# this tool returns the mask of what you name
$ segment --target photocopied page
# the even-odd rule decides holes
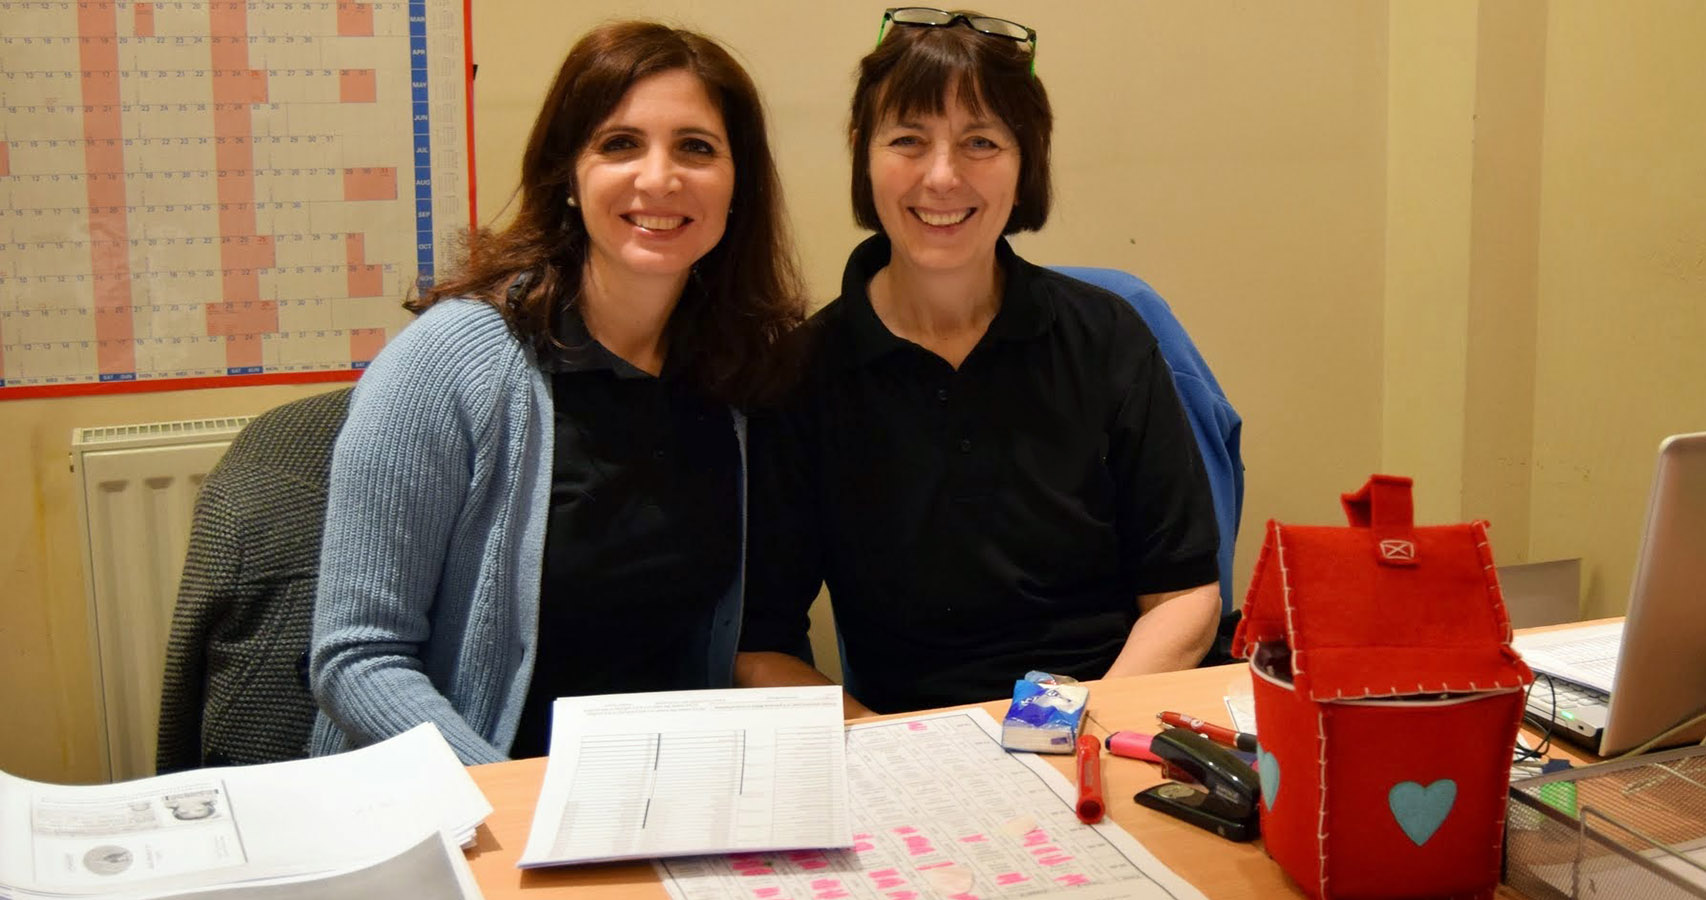
[[[397,852],[370,863],[338,870],[279,878],[243,881],[187,890],[148,891],[101,896],[121,897],[127,900],[163,900],[168,897],[198,900],[398,900],[479,900],[482,895],[461,848],[444,832],[433,831]],[[20,892],[9,895],[0,891],[7,900],[62,900],[66,895]]]
[[[492,809],[435,726],[425,724],[386,741],[340,755],[264,765],[197,770],[108,785],[63,786],[37,783],[0,773],[0,892],[116,896],[179,891],[219,884],[294,876],[369,864],[420,838],[424,827],[444,832],[459,843],[467,840]]]
[[[1111,820],[1087,826],[1075,816],[1073,783],[1035,754],[1004,750],[997,722],[980,708],[848,726],[847,761],[855,842],[850,850],[751,853],[657,861],[656,866],[674,900],[772,900],[833,897],[848,900],[883,900],[966,897],[1047,900],[1202,900],[1204,895],[1166,867]]]
[[[750,850],[844,847],[851,845],[841,691],[838,685],[611,695],[557,699],[554,708],[548,768],[520,867]]]

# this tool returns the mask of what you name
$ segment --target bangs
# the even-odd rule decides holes
[[[906,120],[919,115],[944,115],[947,110],[947,96],[953,91],[958,104],[975,118],[984,118],[988,112],[983,86],[979,81],[980,61],[973,56],[962,41],[919,41],[913,51],[901,57],[886,79],[875,107],[875,123]]]

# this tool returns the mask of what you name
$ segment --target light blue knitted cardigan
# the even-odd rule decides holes
[[[310,659],[310,684],[320,708],[309,747],[317,756],[383,740],[427,720],[435,723],[465,764],[502,761],[514,737],[533,671],[553,447],[553,408],[549,386],[530,350],[510,333],[498,312],[482,302],[449,300],[431,307],[386,346],[356,384],[348,419],[334,450]],[[707,617],[703,688],[730,685],[740,624],[745,558],[745,422],[737,412],[733,417],[741,452],[742,553],[734,584]]]

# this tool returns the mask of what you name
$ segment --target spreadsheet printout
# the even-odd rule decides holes
[[[845,847],[852,845],[840,687],[819,686],[608,695],[557,699],[554,704],[550,752],[543,787],[520,867],[745,850]]]
[[[658,860],[655,864],[673,900],[772,900],[833,897],[848,900],[898,900],[1027,898],[1031,900],[1201,900],[1204,895],[1166,867],[1112,821],[1086,826],[1075,817],[1071,782],[1032,753],[1009,753],[1000,745],[998,724],[982,710],[973,709],[848,726],[847,761],[852,801],[853,847],[842,851],[809,850]]]
[[[1566,679],[1610,694],[1615,674],[1624,624],[1618,623],[1577,627],[1516,636],[1512,645],[1535,671]]]

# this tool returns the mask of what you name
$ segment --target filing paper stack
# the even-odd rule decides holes
[[[109,785],[66,786],[37,783],[0,773],[0,897],[147,897],[206,892],[216,897],[256,891],[272,896],[381,896],[407,887],[409,897],[477,896],[459,846],[472,844],[475,829],[493,810],[435,726],[424,724],[386,741],[341,755],[264,765],[196,770]]]

